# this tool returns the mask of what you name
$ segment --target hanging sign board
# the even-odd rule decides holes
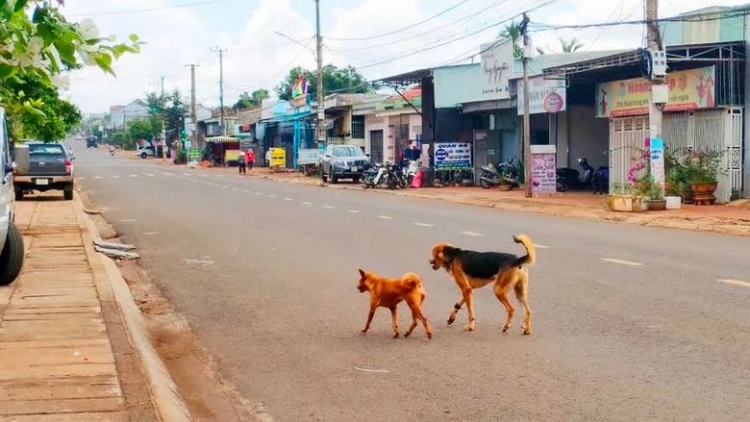
[[[434,148],[434,166],[436,171],[461,170],[472,168],[471,144],[464,142],[436,142]]]

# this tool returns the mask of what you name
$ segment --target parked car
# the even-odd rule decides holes
[[[16,161],[24,164],[16,166],[14,179],[15,199],[19,201],[23,199],[25,192],[36,190],[42,192],[50,190],[63,190],[65,200],[72,200],[74,193],[74,177],[73,160],[68,151],[61,143],[55,142],[28,141],[15,147]]]
[[[86,140],[86,144],[87,148],[97,148],[98,144],[98,139],[94,137],[88,137]]]
[[[8,136],[4,109],[0,106],[0,229],[0,286],[12,283],[18,276],[23,265],[24,257],[24,242],[20,232],[14,223],[13,170],[14,166],[11,160],[10,143]]]
[[[365,167],[370,161],[361,148],[353,145],[330,145],[326,149],[323,155],[320,159],[320,175],[325,183],[329,180],[333,183],[337,183],[341,179],[352,179],[354,183],[358,183],[364,174]]]
[[[142,158],[143,159],[147,159],[148,157],[152,157],[156,156],[155,149],[152,145],[147,145],[145,146],[139,146],[136,151],[136,154]]]

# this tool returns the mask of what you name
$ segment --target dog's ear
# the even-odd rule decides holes
[[[443,255],[446,260],[451,260],[453,259],[458,255],[459,249],[451,246],[445,246],[442,251]]]
[[[360,275],[363,280],[366,276],[366,273],[362,269],[358,269]]]

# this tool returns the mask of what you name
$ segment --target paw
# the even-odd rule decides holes
[[[411,334],[411,332],[407,332],[404,334],[404,338],[408,338]]]
[[[399,332],[395,332],[393,336],[394,339],[399,338],[400,334]]]
[[[522,326],[523,334],[526,335],[530,335],[531,333],[531,329],[524,326],[523,328]]]
[[[475,330],[475,326],[472,324],[467,324],[464,328],[465,331],[473,331]]]
[[[502,328],[502,332],[504,333],[508,331],[510,327],[510,325],[504,325]]]
[[[363,328],[365,329],[362,329],[360,333],[362,334],[366,334],[368,330],[368,328]]]
[[[430,332],[429,332],[427,333],[426,334],[428,339],[431,340],[433,336],[434,335]]]
[[[456,316],[454,315],[450,315],[447,321],[448,326],[449,325],[452,325],[455,321],[456,320]]]

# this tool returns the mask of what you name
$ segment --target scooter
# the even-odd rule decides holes
[[[378,163],[373,163],[365,166],[364,173],[361,184],[364,189],[373,188],[377,187],[384,179],[384,175],[386,174],[386,168],[382,164]]]
[[[593,179],[594,172],[594,168],[590,166],[586,158],[578,159],[579,165],[583,170],[583,177],[581,178],[579,171],[573,168],[559,168],[556,170],[557,192],[565,192],[576,189],[585,189],[591,187],[591,183]]]
[[[491,163],[481,167],[481,170],[479,183],[482,188],[487,189],[504,184],[510,185],[512,189],[520,186],[519,177],[520,172],[517,165],[511,159],[496,166]]]
[[[397,164],[394,164],[389,166],[387,173],[388,178],[387,181],[387,185],[389,189],[406,188],[408,185],[407,178],[403,171],[401,166]]]
[[[115,150],[114,148],[110,148],[109,151],[110,156],[114,156],[115,154]]]

